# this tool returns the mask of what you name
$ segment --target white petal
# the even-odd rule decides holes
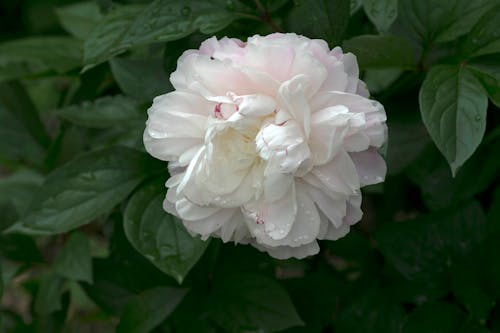
[[[293,258],[299,259],[303,259],[309,256],[319,253],[320,248],[317,242],[313,240],[313,242],[296,247],[284,246],[266,246],[262,244],[254,243],[250,244],[262,252],[267,252],[271,256],[277,259],[281,260]]]
[[[331,191],[348,195],[356,193],[360,186],[359,180],[355,166],[350,157],[347,153],[340,151],[331,162],[323,165],[314,167],[311,172],[314,175]]]
[[[217,212],[205,218],[198,220],[188,221],[190,220],[183,220],[183,224],[188,230],[197,234],[201,235],[203,240],[206,240],[210,235],[218,230],[226,224],[229,223],[231,218],[235,214],[236,209],[222,209]]]
[[[362,152],[349,153],[355,165],[360,179],[361,186],[370,185],[382,182],[384,180],[387,170],[386,163],[374,147]]]

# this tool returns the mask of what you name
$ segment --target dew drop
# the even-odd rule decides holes
[[[477,121],[479,121],[483,118],[479,115],[476,115],[474,119]]]
[[[184,6],[181,10],[181,15],[186,16],[188,16],[191,12],[191,8],[188,6]]]
[[[391,10],[388,14],[388,18],[390,19],[394,18],[396,14],[395,10]]]

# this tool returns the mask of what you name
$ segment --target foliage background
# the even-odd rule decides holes
[[[173,0],[137,1],[1,0],[0,7],[0,283],[2,332],[273,332],[500,332],[500,150],[500,3],[496,0],[258,0]],[[385,184],[364,188],[363,207],[365,216],[347,237],[335,242],[321,242],[321,254],[305,260],[276,261],[250,247],[224,244],[214,238],[208,244],[188,236],[176,219],[160,210],[167,166],[145,155],[141,140],[147,108],[154,96],[171,90],[167,77],[175,68],[177,57],[186,49],[195,48],[210,35],[246,38],[254,34],[268,34],[279,29],[326,40],[356,54],[372,95],[386,106],[390,136],[387,149],[388,175]]]

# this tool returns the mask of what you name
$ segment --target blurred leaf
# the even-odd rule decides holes
[[[39,166],[43,163],[44,153],[44,149],[27,131],[24,127],[12,114],[8,113],[2,105],[0,105],[0,122],[3,126],[0,126],[0,162],[5,166],[21,162],[25,165],[32,165]]]
[[[412,37],[420,41],[426,47],[430,45],[434,42],[444,42],[451,41],[469,32],[482,15],[492,9],[495,4],[495,0],[479,0],[475,1],[461,0],[448,1],[434,0],[399,0],[398,20],[405,28]],[[399,27],[395,23],[394,28]]]
[[[3,275],[2,264],[0,261],[0,299],[2,299],[4,288],[4,282]],[[1,317],[0,319],[0,328],[1,326]]]
[[[359,64],[362,69],[367,68],[398,68],[411,69],[416,67],[417,60],[415,55],[415,51],[411,45],[406,40],[396,36],[386,35],[382,36],[378,35],[364,35],[354,37],[348,40],[344,41],[343,46],[345,52],[351,52],[357,57]]]
[[[376,27],[378,31],[383,32],[387,31],[390,27],[396,18],[397,14],[398,0],[363,0],[363,4],[365,12],[368,17],[373,23]]]
[[[129,5],[115,8],[100,22],[85,41],[84,50],[84,59],[86,64],[91,65],[97,64],[107,60],[120,53],[134,46],[163,42],[179,39],[199,30],[205,34],[212,34],[222,29],[238,18],[237,13],[227,6],[226,1],[216,0],[208,2],[199,0],[189,0],[182,2],[171,0],[155,0],[147,6]]]
[[[486,323],[490,313],[495,304],[495,299],[484,287],[482,283],[482,278],[480,275],[484,274],[478,264],[477,266],[475,257],[472,257],[472,259],[464,261],[452,267],[451,276],[452,286],[453,292],[455,296],[479,322]]]
[[[243,275],[226,276],[224,279],[218,279],[211,297],[209,313],[210,318],[226,330],[230,332],[239,332],[259,329],[273,331],[278,331],[295,326],[304,324],[298,315],[286,291],[278,284],[274,281],[263,276],[247,274]]]
[[[474,76],[466,67],[446,66],[436,66],[429,72],[420,90],[419,101],[423,121],[436,145],[446,158],[454,175],[463,164],[474,152],[482,140],[486,127],[487,98],[480,84]]]
[[[98,23],[102,17],[98,6],[95,1],[90,1],[86,2],[83,2],[67,5],[56,9],[56,13],[60,23],[64,29],[74,36],[80,39],[85,39]]]
[[[88,238],[83,234],[76,232],[70,235],[65,245],[58,254],[54,263],[54,269],[57,274],[68,279],[78,281],[84,281],[92,283],[92,260],[90,252],[90,246]]]
[[[154,97],[165,93],[171,89],[169,78],[164,69],[162,59],[141,59],[115,58],[110,61],[113,74],[121,90],[126,94],[140,100],[151,102]]]
[[[6,177],[0,179],[0,200],[10,199],[19,213],[23,214],[26,210],[29,204],[32,192],[43,182],[43,178],[39,174],[27,169],[23,170],[20,170],[15,173],[11,174]]]
[[[378,230],[375,237],[381,251],[385,258],[404,276],[409,280],[425,284],[430,287],[448,287],[447,278],[448,269],[453,262],[471,251],[473,247],[481,241],[485,218],[481,208],[477,203],[473,202],[459,207],[436,213],[423,215],[416,219],[403,222],[388,224]]]
[[[291,329],[286,330],[294,333],[305,332],[322,332],[331,323],[332,315],[336,310],[342,295],[345,291],[346,285],[339,277],[323,272],[311,272],[302,277],[284,280],[283,282],[289,292],[295,306],[300,316],[308,326],[297,326]]]
[[[5,108],[9,112],[17,119],[31,136],[43,147],[47,148],[49,145],[51,140],[46,131],[37,111],[30,98],[23,87],[17,82],[12,81],[10,82],[0,82],[0,102]]]
[[[349,301],[349,303],[343,307],[335,321],[335,332],[342,333],[388,332],[398,332],[403,322],[405,313],[403,307],[392,300],[388,290],[381,290],[377,288],[373,288]]]
[[[8,80],[37,75],[44,74],[61,74],[81,66],[82,62],[82,51],[81,42],[73,38],[67,37],[33,37],[0,43],[0,81]]]
[[[91,102],[86,101],[79,105],[73,105],[57,110],[55,113],[61,117],[77,125],[86,127],[97,128],[106,128],[118,126],[128,126],[142,124],[146,121],[146,112],[144,112],[137,101],[128,97],[120,95],[114,96],[106,96]]]
[[[163,164],[148,157],[147,155],[134,150],[122,147],[114,147],[84,154],[51,173],[39,190],[35,193],[30,206],[30,213],[13,226],[10,231],[48,235],[66,232],[90,222],[100,215],[107,212],[127,197],[139,183],[149,175],[153,175],[161,169]]]
[[[491,3],[496,3],[499,5],[490,9],[479,21],[470,32],[463,44],[463,50],[465,54],[471,57],[500,52],[500,33],[498,27],[498,23],[500,20],[500,4],[496,1],[491,1]]]
[[[350,0],[350,12],[351,16],[360,9],[363,3],[363,0]]]
[[[182,289],[178,289],[167,287],[160,287],[148,290],[140,294],[131,300],[126,306],[116,330],[117,333],[148,333],[165,319],[178,305],[185,295],[186,291]]]
[[[429,333],[457,333],[465,318],[464,313],[457,306],[442,302],[435,302],[433,303],[427,303],[419,307],[410,314],[402,328],[401,333],[420,333],[424,332]]]
[[[416,161],[431,141],[429,135],[421,121],[420,117],[416,113],[406,114],[400,116],[394,115],[388,119],[388,126],[391,132],[388,138],[388,145],[387,162],[388,174],[396,174],[402,171]]]
[[[18,235],[15,234],[11,235],[0,235],[0,253],[4,256],[12,260],[17,261],[29,263],[35,262],[39,262],[43,261],[42,256],[33,238],[23,235]]]
[[[340,44],[342,40],[348,24],[351,5],[349,0],[337,0],[333,1],[325,0],[294,0],[294,6],[286,18],[287,30],[304,35],[311,38],[320,38],[326,40],[331,48]]]
[[[488,95],[491,101],[498,107],[500,107],[500,66],[498,62],[498,56],[497,54],[491,55],[479,57],[474,59],[469,62],[467,67],[475,74],[478,79],[482,84]]]
[[[371,94],[376,94],[384,91],[400,77],[402,73],[402,70],[398,68],[388,68],[384,69],[374,69],[366,70],[364,75],[363,80],[367,85],[368,89]]]
[[[124,216],[124,226],[127,237],[133,246],[143,255],[162,271],[173,277],[180,283],[204,252],[209,242],[201,240],[197,237],[192,236],[188,233],[180,220],[170,215],[163,210],[162,205],[165,195],[165,188],[156,184],[150,184],[137,191],[128,203]]]
[[[46,315],[57,311],[62,309],[61,295],[62,291],[63,279],[54,274],[50,274],[42,277],[40,283],[36,296],[34,304],[36,313]]]
[[[487,218],[488,228],[488,232],[489,230],[492,234],[493,232],[494,231],[500,231],[500,186],[497,186],[494,192],[492,203],[488,212]]]
[[[490,136],[487,136],[486,140],[479,148],[475,154],[467,161],[454,177],[451,176],[448,166],[444,159],[438,155],[438,151],[434,149],[423,154],[409,169],[414,179],[415,184],[419,186],[422,192],[423,199],[427,207],[433,210],[442,209],[465,201],[473,197],[486,190],[497,177],[500,171],[500,158],[496,153],[500,139],[491,139],[491,142],[487,142]]]

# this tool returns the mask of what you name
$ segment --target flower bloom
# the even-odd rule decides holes
[[[351,226],[362,218],[360,187],[381,182],[385,176],[387,166],[377,150],[386,140],[386,115],[382,105],[371,99],[364,83],[360,80],[356,57],[350,53],[344,54],[339,46],[330,51],[326,42],[292,34],[273,34],[266,36],[253,36],[245,42],[235,39],[213,37],[203,42],[199,50],[188,50],[180,57],[176,71],[170,77],[175,91],[156,97],[148,113],[149,117],[144,134],[144,143],[148,152],[155,157],[169,162],[170,178],[166,184],[168,190],[163,208],[180,218],[189,232],[206,239],[210,236],[220,237],[223,241],[250,244],[276,258],[302,258],[319,252],[318,239],[335,240],[347,234]]]

